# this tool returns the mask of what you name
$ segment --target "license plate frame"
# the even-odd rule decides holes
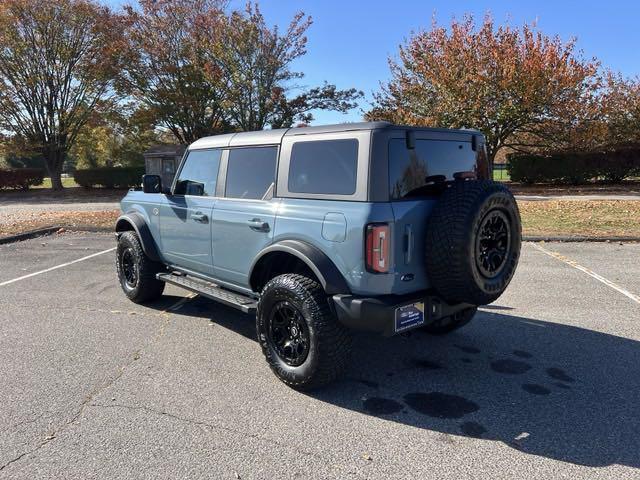
[[[396,307],[394,313],[394,329],[395,333],[400,333],[425,324],[426,317],[425,302],[416,302],[406,305]]]

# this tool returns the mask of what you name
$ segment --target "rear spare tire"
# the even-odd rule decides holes
[[[504,291],[514,275],[519,257],[521,245],[521,222],[517,205],[511,192],[503,185],[487,180],[474,181],[458,181],[451,184],[440,197],[427,222],[426,247],[426,260],[427,274],[433,288],[449,303],[468,303],[474,305],[484,305],[495,301]]]

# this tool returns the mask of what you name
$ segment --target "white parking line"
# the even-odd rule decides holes
[[[634,294],[615,283],[570,259],[556,252],[547,249],[537,243],[532,243],[533,247],[542,252],[572,267],[585,273],[595,279],[615,290],[629,298],[640,305],[640,296]]]
[[[114,251],[116,247],[114,247],[109,249],[86,256],[75,260],[46,269],[28,274],[23,276],[6,281],[0,283],[0,287],[4,286],[38,275],[71,265],[109,252]]]

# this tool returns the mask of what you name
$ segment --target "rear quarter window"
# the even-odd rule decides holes
[[[328,140],[301,142],[293,143],[291,153],[288,182],[288,191],[295,193],[353,195],[356,190],[356,180],[358,149],[358,139],[340,139],[338,140]]]
[[[475,172],[476,166],[476,152],[472,150],[471,142],[462,142],[446,140],[417,140],[415,149],[407,149],[405,139],[390,139],[389,144],[389,183],[390,195],[392,199],[400,199],[425,194],[429,190],[424,188],[427,183],[426,178],[438,175],[444,175],[447,180],[453,180],[456,172]]]

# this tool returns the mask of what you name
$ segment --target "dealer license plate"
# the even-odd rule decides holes
[[[416,327],[425,323],[425,311],[424,302],[419,302],[399,307],[395,309],[395,332],[397,333]]]

